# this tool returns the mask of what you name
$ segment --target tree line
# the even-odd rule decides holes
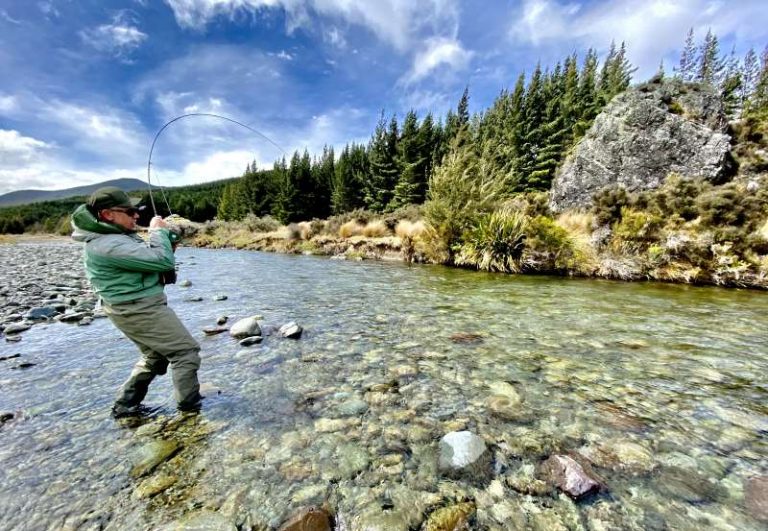
[[[612,45],[601,63],[592,48],[580,59],[574,52],[549,69],[537,65],[530,75],[519,74],[513,87],[503,89],[487,110],[469,115],[469,88],[465,89],[455,108],[441,118],[429,113],[420,118],[414,110],[408,111],[401,121],[382,112],[367,144],[347,143],[338,154],[330,145],[314,156],[306,150],[276,161],[271,169],[259,169],[255,161],[247,165],[242,177],[207,184],[174,188],[167,193],[171,211],[198,222],[210,219],[239,220],[250,214],[258,216],[269,215],[284,223],[326,217],[359,209],[386,213],[411,204],[422,204],[433,195],[430,183],[453,151],[452,161],[472,159],[472,171],[495,181],[504,195],[549,189],[556,170],[570,149],[582,137],[602,109],[613,97],[629,88],[635,68],[629,63],[625,44]],[[685,81],[711,85],[721,92],[729,117],[768,120],[768,46],[760,56],[751,48],[743,58],[722,54],[717,36],[709,31],[699,45],[690,29],[672,77]],[[68,202],[54,201],[0,209],[0,232],[43,231],[60,228],[62,217],[70,211]],[[161,214],[169,213],[164,202],[155,198]],[[666,77],[662,61],[657,76]]]

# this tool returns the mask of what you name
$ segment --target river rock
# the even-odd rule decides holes
[[[213,297],[213,301],[224,301],[228,299],[228,297],[229,296],[220,294],[221,295],[216,295]]]
[[[19,335],[7,335],[5,338],[6,342],[17,342],[21,341],[22,337]]]
[[[135,457],[135,463],[130,472],[130,476],[134,478],[142,477],[152,472],[158,466],[174,455],[180,450],[180,446],[178,442],[171,440],[156,440],[146,444],[139,449]]]
[[[257,317],[247,317],[236,322],[230,329],[230,335],[235,338],[241,339],[254,336],[261,336],[261,329],[256,318]]]
[[[68,323],[73,322],[77,322],[83,319],[87,315],[82,312],[74,312],[72,313],[68,313],[58,316],[56,319],[61,322]]]
[[[132,495],[133,499],[144,499],[152,497],[168,489],[178,481],[178,478],[174,475],[158,474],[160,475],[153,476],[141,483],[134,491]]]
[[[21,353],[17,353],[12,355],[6,356],[0,356],[0,361],[4,361],[13,359],[21,357]]]
[[[203,297],[199,296],[189,296],[191,297],[187,297],[183,300],[186,302],[201,302],[203,301]]]
[[[629,90],[613,99],[596,118],[584,137],[565,160],[553,183],[550,202],[551,208],[557,212],[571,208],[589,207],[592,203],[593,195],[606,187],[619,186],[633,192],[658,188],[671,172],[686,177],[701,177],[714,182],[723,181],[729,170],[730,137],[725,133],[727,124],[721,97],[715,90],[704,85],[687,84],[676,80],[665,81],[657,83],[649,83]]]
[[[259,335],[255,335],[257,336],[252,336],[246,337],[239,341],[239,345],[245,347],[251,346],[255,344],[262,343],[263,337]]]
[[[343,402],[338,406],[337,411],[340,416],[355,416],[364,414],[368,409],[369,407],[367,402],[358,398],[352,398]]]
[[[637,475],[651,472],[658,466],[650,451],[640,444],[627,440],[613,439],[596,446],[587,446],[580,449],[578,453],[585,457],[592,463],[602,467]]]
[[[438,466],[441,471],[451,476],[464,475],[483,477],[489,473],[491,456],[483,439],[469,431],[457,431],[446,434],[439,442],[439,449]]]
[[[600,482],[588,474],[579,463],[570,457],[563,455],[552,455],[541,466],[541,472],[544,478],[551,484],[555,486],[572,498],[578,500],[590,494],[598,492],[601,487]]]
[[[220,334],[229,330],[225,327],[207,327],[203,329],[203,331],[207,336],[211,336]]]
[[[332,518],[328,511],[322,508],[311,507],[299,509],[292,515],[280,526],[279,531],[332,531]]]
[[[181,281],[180,281],[178,285],[181,287],[190,287],[192,286],[192,282],[190,280],[186,279]]]
[[[716,481],[690,468],[674,467],[667,467],[661,471],[657,479],[660,491],[667,497],[681,499],[690,503],[697,503],[712,502],[725,496],[725,489]]]
[[[744,483],[744,490],[745,502],[747,510],[752,517],[760,521],[768,523],[768,474],[747,479]]]
[[[228,320],[228,316],[224,315],[218,317],[216,323],[221,326],[222,325],[226,324]]]
[[[210,510],[205,509],[189,513],[180,519],[167,526],[160,528],[160,531],[237,531],[236,525],[223,515],[217,512]]]
[[[6,327],[3,334],[8,335],[17,334],[25,331],[30,329],[31,325],[24,323],[13,323]]]
[[[5,411],[0,411],[0,425],[1,425],[13,419],[15,415],[11,412]]]
[[[293,322],[289,322],[278,329],[278,335],[282,337],[294,339],[298,339],[301,337],[303,330],[297,323]]]
[[[24,316],[25,319],[34,320],[48,320],[56,316],[59,312],[54,308],[50,306],[45,306],[43,307],[34,307],[27,312]]]
[[[475,504],[467,502],[437,509],[431,513],[423,527],[423,531],[456,531],[470,528],[470,520],[476,509]]]

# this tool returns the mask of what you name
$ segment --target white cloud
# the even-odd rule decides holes
[[[21,21],[14,18],[10,16],[6,10],[0,10],[0,18],[1,18],[11,23],[16,25],[20,25]]]
[[[451,71],[461,70],[467,66],[472,56],[472,52],[465,50],[457,40],[444,38],[433,38],[426,41],[423,49],[416,53],[412,67],[402,80],[406,84],[417,82],[444,65]]]
[[[448,94],[426,90],[413,90],[405,94],[401,97],[401,101],[403,108],[412,109],[419,112],[432,112],[435,121],[448,111],[454,104],[450,99]]]
[[[25,165],[38,160],[43,154],[44,150],[49,149],[51,146],[45,142],[34,138],[21,135],[17,130],[10,130],[0,129],[0,168],[7,169],[17,169]]]
[[[337,27],[332,27],[326,30],[323,35],[324,40],[329,43],[333,46],[340,49],[346,49],[347,43],[345,37]]]
[[[262,161],[258,152],[243,150],[236,150],[232,151],[217,151],[208,155],[202,160],[190,162],[179,172],[163,174],[163,186],[209,182],[215,180],[233,177],[242,175],[247,165],[256,159],[258,167],[271,167],[272,162]]]
[[[340,19],[348,23],[366,27],[382,40],[403,51],[413,42],[420,29],[426,28],[430,34],[455,34],[458,22],[457,0],[427,0],[416,2],[409,0],[380,0],[373,2],[346,0],[165,0],[172,10],[178,24],[183,27],[201,30],[213,19],[219,16],[234,17],[243,12],[255,13],[264,8],[282,8],[287,12],[289,34],[298,27],[307,27],[314,22],[309,12]],[[339,44],[343,36],[336,34]],[[338,30],[335,26],[331,31]]]
[[[4,113],[9,114],[15,112],[18,108],[18,102],[16,97],[11,95],[0,95],[0,113]]]
[[[768,3],[761,0],[745,0],[738,5],[714,0],[681,0],[674,2],[663,0],[625,0],[615,1],[601,0],[585,5],[557,0],[524,0],[520,9],[514,13],[510,33],[512,41],[528,43],[538,47],[550,44],[571,43],[575,40],[584,45],[596,47],[602,51],[606,50],[612,40],[627,42],[629,60],[639,68],[638,78],[654,74],[660,59],[681,48],[687,31],[691,26],[701,38],[709,28],[721,38],[733,34],[737,41],[743,43],[765,35],[765,22],[768,18]]]
[[[79,34],[83,41],[98,51],[122,58],[128,55],[137,48],[147,39],[147,35],[134,26],[130,16],[126,11],[122,11],[113,18],[112,24],[105,24],[91,29],[83,30]]]

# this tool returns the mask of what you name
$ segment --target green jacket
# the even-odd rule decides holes
[[[84,259],[87,276],[97,295],[110,304],[130,301],[162,293],[164,287],[160,282],[159,272],[175,269],[175,259],[172,247],[170,231],[164,228],[150,229],[149,245],[136,234],[127,232],[114,224],[98,221],[85,205],[80,205],[72,215],[73,239],[85,243]]]

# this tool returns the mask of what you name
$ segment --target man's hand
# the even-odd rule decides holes
[[[168,224],[165,222],[161,216],[156,216],[151,219],[149,226],[149,228],[168,228]]]

